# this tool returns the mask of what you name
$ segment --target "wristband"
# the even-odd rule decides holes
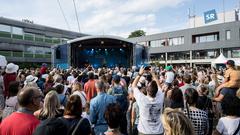
[[[138,76],[142,77],[141,76],[143,75],[139,73],[138,72]]]

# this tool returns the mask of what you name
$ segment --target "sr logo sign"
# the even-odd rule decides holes
[[[204,13],[204,17],[205,23],[207,23],[217,20],[217,15],[215,9],[205,12]]]

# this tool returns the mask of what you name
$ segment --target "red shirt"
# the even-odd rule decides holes
[[[16,73],[10,73],[12,74],[6,73],[3,78],[4,82],[4,88],[5,86],[4,95],[6,97],[10,96],[9,95],[9,83],[13,81],[16,81],[16,77],[17,77]]]
[[[32,135],[35,129],[40,122],[34,115],[30,114],[22,113],[18,112],[14,112],[9,116],[5,118],[2,122],[0,126],[0,135]]]
[[[84,88],[85,94],[86,92],[87,102],[90,102],[91,99],[97,95],[97,93],[95,85],[95,80],[89,80],[89,81],[85,83]]]

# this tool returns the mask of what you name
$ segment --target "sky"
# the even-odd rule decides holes
[[[223,12],[223,2],[225,11],[233,10],[239,6],[240,0],[75,0],[80,28],[80,32],[92,35],[112,35],[126,37],[132,32],[139,29],[145,31],[147,35],[176,30],[183,29],[188,27],[188,9],[190,8],[192,12],[195,11],[195,16],[203,16],[204,12],[215,8],[217,12]],[[33,20],[34,24],[38,24],[72,31],[79,32],[74,6],[73,0],[4,0],[0,0],[0,17],[4,17],[21,21],[23,19]],[[63,9],[63,13],[61,11],[58,1]],[[64,13],[66,20],[64,18],[63,14]]]

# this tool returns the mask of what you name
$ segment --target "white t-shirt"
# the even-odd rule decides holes
[[[69,76],[68,75],[67,80],[69,84],[74,83],[75,79],[73,76]]]
[[[74,91],[72,95],[76,95],[80,96],[82,104],[82,107],[85,107],[86,105],[86,101],[87,103],[86,99],[86,95],[84,91]]]
[[[159,87],[155,98],[152,98],[148,96],[146,96],[141,92],[140,92],[138,88],[134,87],[133,86],[134,96],[139,107],[139,113],[140,117],[139,118],[138,131],[144,134],[159,134],[163,133],[163,127],[160,118],[161,113],[162,113],[164,97],[164,93],[162,92],[161,91]]]
[[[166,76],[165,74],[166,78],[165,82],[169,83],[173,83],[172,82],[174,79],[174,74],[171,70],[170,72],[166,72]]]
[[[7,99],[6,100],[5,102],[7,106],[15,107],[18,102],[17,97],[18,96],[13,96],[15,97],[11,97]]]
[[[235,130],[236,131],[240,121],[240,118],[233,118],[223,117],[221,118],[220,118],[216,127],[217,130],[220,134],[225,135],[230,135],[234,134]],[[240,135],[240,129],[237,134],[238,135]]]

